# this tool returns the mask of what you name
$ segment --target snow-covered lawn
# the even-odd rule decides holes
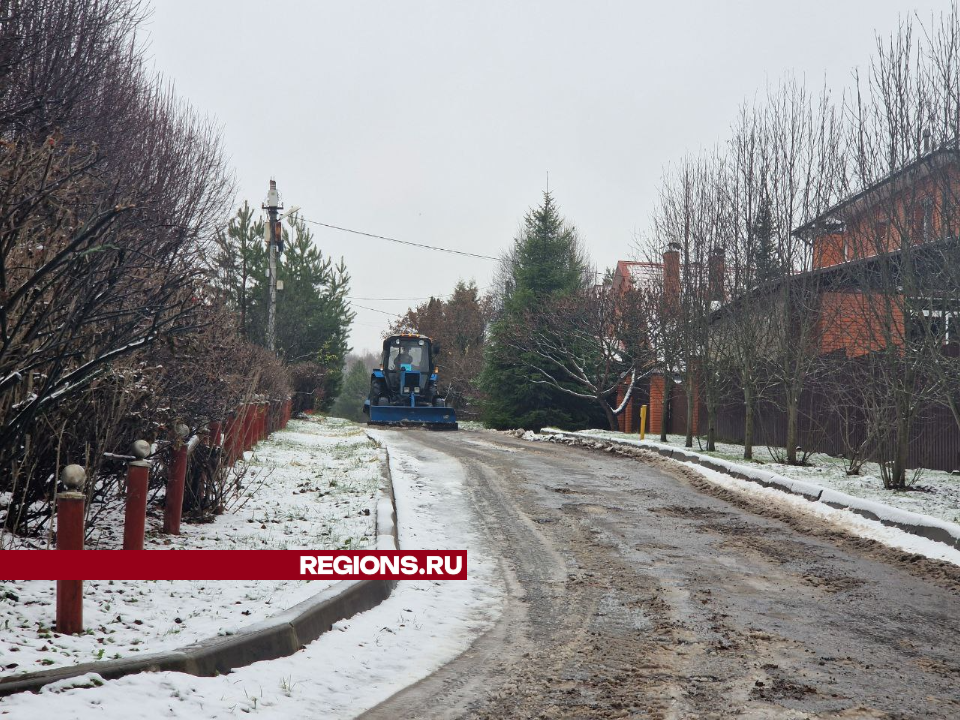
[[[819,453],[808,458],[809,466],[795,466],[779,463],[766,446],[754,446],[754,462],[743,460],[743,445],[716,443],[716,452],[706,452],[694,437],[693,452],[720,458],[733,462],[756,467],[790,478],[812,483],[857,497],[886,504],[901,509],[927,515],[950,522],[960,523],[960,476],[941,471],[922,470],[914,483],[916,489],[904,492],[884,490],[877,463],[866,463],[858,476],[847,476],[844,460]],[[580,434],[619,440],[639,441],[639,436],[603,430],[589,430]],[[667,447],[684,448],[685,437],[681,435],[668,435]],[[648,434],[643,442],[661,446],[658,435],[652,436]]]
[[[326,588],[334,581],[89,581],[84,584],[84,635],[64,636],[51,631],[55,618],[55,582],[0,580],[0,678],[48,668],[177,648],[202,639],[228,633],[282,611]],[[160,535],[162,520],[157,514],[148,519],[147,549],[311,549],[366,548],[375,545],[375,510],[383,453],[359,426],[341,420],[316,418],[308,421],[294,421],[249,452],[242,494],[234,511],[219,516],[210,524],[182,524],[180,537]],[[105,533],[97,543],[100,549],[122,546],[122,517],[112,519],[120,533]]]
[[[463,470],[458,463],[409,443],[404,432],[377,432],[390,451],[401,549],[466,549],[468,553],[468,581],[401,580],[391,596],[377,607],[340,623],[295,655],[259,663],[211,679],[170,672],[132,675],[89,689],[67,689],[75,680],[47,687],[39,694],[24,693],[0,699],[0,717],[73,719],[100,718],[120,720],[131,718],[232,718],[253,715],[266,718],[352,718],[455,658],[499,617],[504,591],[497,561],[486,548],[464,486]],[[409,717],[417,715],[417,708],[410,708]]]

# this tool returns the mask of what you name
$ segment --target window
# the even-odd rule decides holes
[[[400,365],[406,364],[411,366],[410,370],[425,372],[429,372],[429,356],[428,347],[423,340],[413,340],[409,341],[403,341],[398,345],[391,345],[387,370],[396,371],[400,369]]]
[[[931,309],[927,308],[916,312],[909,317],[907,330],[908,334],[908,340],[912,343],[917,344],[927,339],[936,339],[942,346],[957,341],[960,330],[960,313],[943,310]]]

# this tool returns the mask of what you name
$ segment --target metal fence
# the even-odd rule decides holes
[[[868,422],[863,409],[855,406],[843,407],[831,394],[828,386],[811,383],[801,392],[798,416],[799,444],[801,448],[840,457],[848,455],[851,447],[859,447],[866,439]],[[960,432],[950,410],[942,404],[930,403],[920,407],[912,426],[908,463],[910,467],[952,471],[960,468]],[[782,388],[774,386],[765,391],[755,410],[754,444],[785,448],[787,429],[787,414],[784,408]],[[745,408],[741,397],[734,389],[719,406],[717,416],[717,440],[742,444],[744,437]],[[677,390],[675,406],[671,431],[681,433],[686,430],[686,402],[682,389]],[[886,430],[867,446],[866,457],[877,460],[879,447],[892,441],[894,419],[890,417]],[[700,398],[700,432],[704,435],[706,428],[706,408]]]

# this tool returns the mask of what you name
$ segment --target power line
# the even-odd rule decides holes
[[[351,324],[351,326],[355,326],[354,325],[366,327],[375,328],[382,330],[385,326],[381,323],[367,322],[362,322],[354,320]]]
[[[500,258],[463,251],[407,241],[389,237],[346,228],[330,224],[304,218],[301,216],[300,220],[316,225],[339,231],[367,237],[425,249],[443,252],[482,259],[497,261]]]
[[[356,307],[390,316],[391,317],[396,317],[404,313],[393,313],[361,305],[355,303],[351,303],[351,307]]]
[[[402,301],[407,302],[429,300],[442,300],[454,297],[455,291],[450,293],[419,297],[410,297],[406,298],[396,297],[360,297],[346,296],[346,299],[352,301],[358,300],[369,301]],[[478,293],[495,286],[492,284],[487,286],[477,287]]]
[[[346,299],[353,301],[353,300],[368,301],[407,301],[405,302],[414,301],[427,300],[437,296],[413,297],[404,298],[400,297],[358,297],[346,296]]]

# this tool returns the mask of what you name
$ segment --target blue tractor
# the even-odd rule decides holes
[[[446,402],[437,389],[438,371],[436,360],[440,349],[429,337],[416,334],[391,335],[384,341],[381,367],[372,372],[370,393],[364,404],[363,412],[369,416],[368,424],[392,426],[420,426],[436,429],[458,429],[455,410],[446,406]]]

